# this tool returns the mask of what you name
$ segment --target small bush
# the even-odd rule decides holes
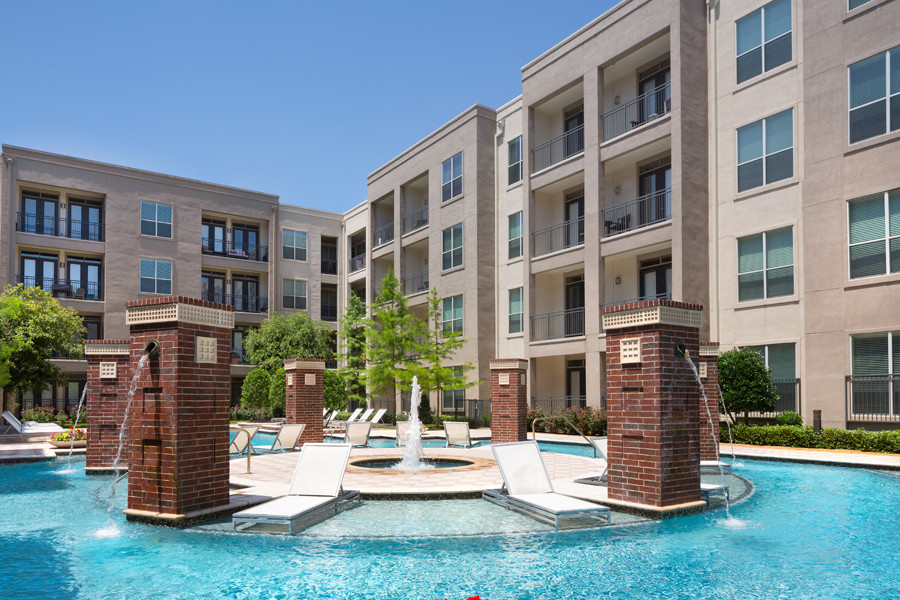
[[[444,422],[467,422],[471,428],[475,425],[474,420],[469,418],[464,415],[440,414],[442,415],[435,415],[435,424],[438,428],[442,427]]]
[[[269,407],[271,380],[270,374],[265,369],[256,369],[247,374],[243,382],[241,394],[241,405],[245,407]]]
[[[479,425],[482,427],[487,427],[489,428],[491,424],[491,416],[492,415],[488,414],[483,416],[482,417]]]
[[[602,409],[586,408],[567,409],[563,414],[567,418],[587,436],[599,436],[606,435],[607,423],[606,413]],[[560,415],[551,415],[539,409],[530,409],[527,414],[527,430],[532,431],[535,420],[550,417],[547,421],[539,422],[534,430],[539,432],[577,435],[576,431],[572,429]]]
[[[230,419],[234,421],[268,421],[271,419],[272,415],[271,409],[267,407],[245,407],[237,406],[231,408]]]
[[[20,420],[23,422],[32,421],[39,423],[52,423],[57,421],[56,411],[52,408],[39,407],[35,407],[31,409],[22,411]]]
[[[824,429],[817,434],[812,427],[783,425],[767,426],[748,426],[741,424],[736,424],[731,427],[733,442],[754,445],[850,450],[891,453],[900,453],[900,431],[869,432],[862,429],[850,430],[832,428]],[[720,430],[720,441],[726,444],[729,440],[727,428],[723,427]]]
[[[792,411],[786,411],[779,414],[776,418],[776,425],[803,426],[803,421],[802,417],[799,413]]]

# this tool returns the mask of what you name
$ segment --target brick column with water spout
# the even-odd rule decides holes
[[[286,384],[285,415],[287,423],[302,423],[306,425],[299,441],[301,446],[308,442],[319,443],[323,442],[324,375],[324,360],[312,360],[294,359],[285,361]]]
[[[653,507],[663,517],[682,512],[692,512],[701,508],[699,467],[700,455],[700,390],[693,372],[683,356],[698,357],[702,309],[700,305],[664,300],[650,300],[603,308],[603,328],[606,333],[608,446],[608,496],[611,501]]]
[[[123,423],[128,389],[131,379],[129,340],[85,340],[85,353],[87,364],[87,394],[86,398],[87,436],[86,463],[85,472],[90,473],[107,473],[111,471],[118,450],[120,428]],[[120,457],[120,467],[128,469],[128,455],[124,451]]]
[[[215,517],[229,510],[230,333],[234,323],[234,307],[178,295],[126,302],[126,321],[129,326],[132,369],[148,351],[149,361],[138,379],[130,417],[130,464],[127,518],[172,526],[180,526]]]

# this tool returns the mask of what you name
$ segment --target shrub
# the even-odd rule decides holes
[[[435,425],[438,427],[442,427],[444,422],[467,422],[471,428],[475,425],[474,420],[469,418],[464,415],[442,414],[439,415],[435,415]]]
[[[273,416],[279,417],[283,417],[285,413],[286,381],[286,375],[284,367],[278,367],[271,376],[268,401],[271,408]]]
[[[718,380],[721,392],[720,406],[734,423],[735,413],[744,412],[744,425],[749,424],[749,412],[756,411],[766,412],[773,409],[778,396],[771,381],[771,374],[761,354],[750,348],[736,348],[723,353],[718,359]]]
[[[852,450],[873,452],[900,453],[900,431],[869,432],[862,429],[850,430],[832,428],[824,429],[819,433],[815,432],[812,427],[780,425],[770,426],[748,426],[736,423],[732,428],[732,436],[735,443],[757,445]],[[720,441],[725,443],[729,442],[727,428],[720,428]]]
[[[535,431],[541,432],[577,435],[577,432],[570,427],[562,417],[566,417],[587,436],[599,436],[606,435],[607,423],[606,413],[601,409],[596,409],[591,407],[567,409],[562,415],[552,415],[539,409],[530,409],[527,414],[527,431],[533,431],[534,421],[544,418],[549,418],[549,420],[538,423]]]
[[[432,424],[434,421],[434,417],[432,411],[428,394],[422,394],[418,409],[419,420],[424,424]]]
[[[331,410],[343,410],[347,404],[347,396],[345,386],[345,378],[340,372],[326,369],[323,374],[323,393],[324,405]]]
[[[39,423],[52,423],[56,421],[56,412],[53,408],[35,407],[34,408],[22,411],[20,420],[23,422],[32,421]]]
[[[268,421],[272,416],[271,408],[265,407],[245,407],[237,406],[231,408],[231,413],[230,418],[234,421]]]
[[[255,369],[249,373],[245,378],[242,386],[241,401],[241,405],[245,407],[268,407],[269,403],[271,382],[271,376],[265,369]]]
[[[480,424],[478,424],[482,427],[490,427],[491,423],[491,415],[489,414],[485,414],[480,420]]]
[[[776,425],[803,426],[803,421],[802,417],[799,413],[792,411],[786,411],[779,414],[776,418]]]

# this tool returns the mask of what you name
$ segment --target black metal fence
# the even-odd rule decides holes
[[[848,424],[852,422],[900,422],[900,376],[894,375],[884,375],[880,376],[847,376],[845,386],[846,410],[846,420]]]

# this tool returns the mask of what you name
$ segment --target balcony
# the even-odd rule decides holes
[[[602,115],[603,139],[609,140],[644,124],[655,120],[671,111],[671,84],[667,82],[632,100],[607,112]]]
[[[428,206],[427,204],[422,207],[409,213],[403,217],[402,224],[402,230],[403,234],[411,232],[426,226],[428,223],[429,212],[428,214]]]
[[[536,231],[532,234],[532,243],[533,253],[535,257],[580,245],[584,243],[584,217],[580,217],[547,228]]]
[[[323,258],[321,262],[321,273],[324,274],[337,275],[337,260]]]
[[[35,214],[23,213],[17,213],[16,224],[16,231],[27,233],[93,241],[104,241],[104,227],[102,223],[91,221],[78,221],[61,218],[45,218]]]
[[[268,246],[244,242],[227,241],[213,238],[202,238],[202,254],[222,256],[232,258],[262,262],[268,262]]]
[[[53,297],[58,298],[96,301],[103,300],[102,287],[98,282],[72,279],[25,276],[18,275],[16,279],[18,283],[22,283],[27,287],[40,287],[46,291],[51,293]]]
[[[337,321],[338,309],[337,305],[321,304],[320,309],[320,318],[322,321],[333,322]]]
[[[604,237],[618,234],[642,228],[671,219],[671,187],[659,192],[648,194],[622,204],[603,209],[604,229]]]
[[[363,253],[358,255],[354,256],[349,259],[349,273],[354,273],[365,269],[366,263],[366,257],[365,253]]]
[[[403,278],[403,289],[406,296],[428,291],[429,287],[429,275],[427,269],[426,271],[412,275]]]
[[[538,146],[533,149],[533,168],[535,172],[539,171],[570,157],[582,152],[584,148],[584,125],[580,125]]]
[[[268,311],[268,302],[266,296],[256,296],[233,294],[211,293],[201,293],[201,298],[208,301],[233,306],[237,312],[242,312],[259,313]]]
[[[373,230],[373,249],[393,241],[394,237],[394,223],[392,222]]]
[[[585,309],[582,307],[533,316],[531,318],[531,341],[539,341],[584,336]]]
[[[846,412],[846,420],[848,424],[852,422],[875,422],[896,423],[900,422],[900,375],[881,375],[879,376],[847,376],[845,384]]]

